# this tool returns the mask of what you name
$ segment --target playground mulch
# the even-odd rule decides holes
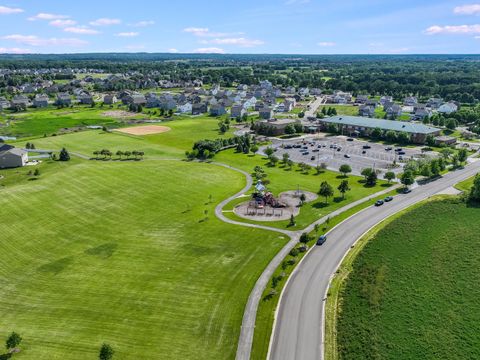
[[[116,131],[132,135],[149,135],[162,133],[167,132],[171,130],[171,128],[165,126],[151,125],[147,125],[145,126],[131,127],[118,129],[114,131]]]

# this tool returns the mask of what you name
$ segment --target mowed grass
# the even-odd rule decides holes
[[[24,339],[21,353],[14,356],[19,359],[96,359],[99,347],[104,340],[112,345],[118,359],[230,359],[234,358],[244,307],[252,286],[265,266],[287,240],[277,234],[223,224],[214,217],[214,205],[244,185],[244,177],[237,173],[212,165],[174,161],[116,162],[93,162],[76,160],[51,171],[43,170],[39,180],[9,184],[0,191],[0,254],[0,307],[2,311],[0,327],[5,332],[18,331]],[[7,178],[14,169],[2,172]]]
[[[320,218],[350,203],[385,189],[390,186],[384,181],[379,180],[377,185],[372,187],[365,186],[361,177],[351,175],[345,178],[341,174],[327,170],[320,174],[316,174],[316,170],[313,169],[307,174],[302,173],[296,165],[290,171],[280,163],[275,167],[268,167],[268,159],[258,155],[254,156],[235,153],[234,150],[228,150],[220,153],[215,157],[215,161],[223,162],[236,167],[252,174],[255,166],[260,166],[266,171],[267,177],[271,182],[268,186],[269,190],[273,192],[276,197],[281,192],[300,189],[316,193],[319,191],[321,182],[326,181],[334,188],[334,196],[325,203],[325,198],[321,197],[310,203],[305,204],[300,210],[300,214],[295,219],[297,225],[289,229],[302,229],[309,225]],[[347,179],[352,190],[347,192],[344,200],[341,195],[337,188],[341,181]],[[280,228],[285,228],[289,225],[289,220],[284,221],[262,222],[262,224]],[[242,198],[234,201],[226,207],[227,210],[233,208],[237,204],[248,200],[248,198]],[[233,213],[225,213],[228,217],[243,221]],[[254,221],[247,221],[254,223]]]
[[[339,359],[469,359],[480,358],[480,287],[480,255],[478,251],[480,227],[480,208],[468,206],[458,199],[445,199],[426,203],[394,220],[378,232],[357,257],[353,264],[353,269],[341,293],[337,333]]]
[[[159,134],[143,136],[134,136],[120,133],[115,131],[109,132],[104,132],[100,130],[91,130],[57,136],[28,140],[34,143],[37,149],[58,150],[64,147],[71,151],[93,157],[93,151],[104,149],[108,149],[114,153],[118,150],[137,150],[145,152],[145,158],[185,158],[185,151],[190,150],[195,142],[202,139],[206,139],[225,138],[231,136],[231,133],[220,135],[218,131],[218,119],[210,117],[198,117],[196,118],[181,118],[176,120],[164,122],[158,125],[170,127],[171,131]],[[20,140],[11,143],[21,146],[25,145],[26,140]]]

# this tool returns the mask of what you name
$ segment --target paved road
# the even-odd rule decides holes
[[[269,351],[269,359],[276,360],[314,360],[323,359],[324,323],[324,301],[331,277],[336,271],[344,256],[359,238],[371,228],[388,217],[453,185],[476,174],[480,171],[480,162],[475,162],[458,171],[449,173],[442,178],[425,185],[418,187],[409,194],[396,196],[393,202],[386,204],[379,208],[371,207],[356,214],[332,230],[328,235],[328,241],[320,247],[313,248],[300,265],[296,268],[283,292],[274,327],[274,332]]]
[[[310,105],[310,109],[305,112],[305,117],[316,117],[317,110],[321,105],[325,103],[325,97],[321,96],[318,96],[315,101],[313,101]]]

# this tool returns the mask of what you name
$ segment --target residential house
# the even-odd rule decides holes
[[[29,104],[29,98],[24,95],[17,95],[15,96],[14,96],[11,102],[11,108],[22,109],[26,109]]]
[[[225,108],[224,106],[220,104],[215,104],[217,105],[212,105],[209,112],[211,116],[219,116],[223,115],[227,113]]]
[[[415,106],[418,102],[418,101],[417,97],[413,96],[410,96],[405,98],[403,104],[406,106]]]
[[[104,96],[103,101],[105,105],[112,105],[116,103],[118,101],[116,96],[112,94],[108,94]]]
[[[146,101],[146,97],[142,94],[132,94],[123,98],[122,100],[125,104],[129,105],[133,104],[132,105],[142,106],[146,105],[147,99]]]
[[[72,101],[70,94],[66,93],[59,93],[57,94],[56,105],[63,106],[69,106],[71,105]]]
[[[443,99],[439,98],[430,98],[427,102],[427,107],[428,107],[434,110],[438,109],[444,102],[443,103]]]
[[[391,96],[382,96],[380,99],[380,104],[383,106],[385,106],[386,103],[393,103],[393,97]]]
[[[177,106],[177,111],[180,113],[191,113],[192,111],[192,107],[193,107],[192,103],[188,102],[187,103],[180,105]]]
[[[293,109],[296,105],[296,99],[294,98],[286,98],[284,102],[285,110],[285,112],[289,112],[293,110]]]
[[[49,104],[49,99],[48,95],[44,94],[37,94],[34,99],[33,102],[33,106],[37,108],[44,108],[48,106]]]
[[[0,168],[10,168],[21,167],[25,166],[28,161],[28,152],[24,150],[5,144],[0,144]]]
[[[272,110],[270,107],[266,106],[265,106],[259,110],[259,115],[261,119],[265,119],[267,120],[272,118]]]
[[[192,106],[192,115],[199,115],[208,112],[208,107],[206,103],[194,103]]]
[[[368,99],[368,95],[365,95],[361,94],[363,95],[358,95],[355,100],[355,103],[358,104],[364,104],[366,103]]]
[[[235,104],[237,105],[233,105],[231,109],[231,118],[242,118],[246,113],[246,111],[242,104]]]
[[[81,94],[77,96],[77,100],[78,100],[80,104],[87,105],[91,105],[94,103],[92,95],[91,95],[87,93],[81,93]]]
[[[450,114],[454,112],[458,111],[458,106],[453,102],[447,102],[449,103],[445,103],[438,108],[438,112],[441,113],[446,114]]]
[[[375,107],[368,105],[363,105],[359,107],[359,116],[372,117],[374,117],[375,113]]]
[[[389,118],[394,118],[398,117],[402,115],[402,108],[400,105],[396,104],[392,104],[384,109],[386,113]]]

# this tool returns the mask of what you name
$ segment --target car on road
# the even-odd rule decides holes
[[[321,235],[318,239],[316,243],[316,244],[320,246],[321,245],[322,245],[326,242],[327,238],[327,236],[325,235]]]
[[[340,147],[339,147],[337,148],[337,152],[339,152],[343,149]]]
[[[402,192],[403,194],[407,194],[412,192],[412,190],[408,188],[404,188]]]
[[[381,206],[385,203],[384,202],[383,200],[379,200],[375,202],[375,206],[378,206],[376,207]]]
[[[389,147],[385,148],[385,151],[391,151],[394,149],[392,147]]]
[[[366,150],[364,150],[363,149],[362,154],[366,154]]]
[[[371,146],[369,145],[363,145],[363,147],[361,148],[366,149],[371,149]]]
[[[386,202],[390,202],[394,199],[393,198],[392,196],[388,196],[383,200]]]
[[[348,154],[345,154],[344,157],[349,159],[350,158],[352,157]]]

